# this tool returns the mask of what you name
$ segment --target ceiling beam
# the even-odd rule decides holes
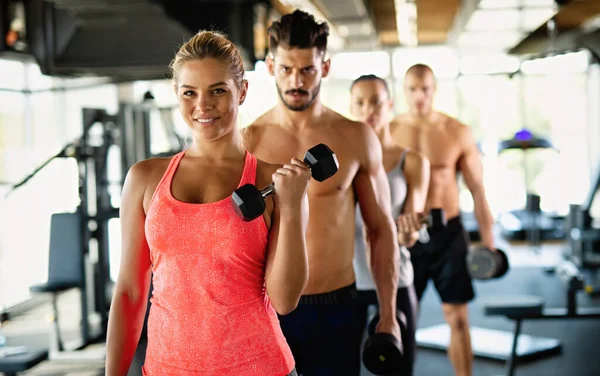
[[[447,42],[449,33],[455,23],[455,19],[461,4],[461,0],[416,0],[417,10],[417,33],[419,44],[442,44]],[[469,0],[463,0],[464,3]]]
[[[460,34],[464,31],[469,20],[478,7],[481,0],[462,0],[455,15],[452,25],[449,30],[447,36],[447,43],[451,45],[457,45]]]
[[[567,33],[580,28],[588,21],[600,15],[600,1],[596,0],[579,0],[577,1],[572,1],[561,7],[554,18],[556,30],[558,32],[557,41],[561,41],[561,45],[565,44],[566,39],[571,42],[573,33]],[[552,48],[547,23],[545,23],[522,40],[519,44],[508,52],[512,54],[536,54]],[[566,38],[561,38],[561,34],[567,34]]]
[[[396,19],[396,11],[394,3],[394,0],[370,0],[371,12],[373,15],[379,43],[384,46],[398,46],[399,42]]]
[[[277,0],[270,0],[270,2],[274,9],[281,15],[292,13],[293,9],[293,7],[286,5],[284,5],[281,1]]]

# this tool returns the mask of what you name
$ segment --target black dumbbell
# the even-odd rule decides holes
[[[509,262],[506,253],[502,250],[497,248],[495,252],[484,246],[477,246],[468,252],[467,257],[467,262],[468,270],[472,278],[480,280],[486,280],[499,278],[505,275],[509,269]]]
[[[403,348],[402,344],[394,335],[387,333],[375,333],[376,326],[379,321],[379,317],[377,314],[369,323],[367,332],[369,336],[363,347],[362,356],[364,366],[372,373],[376,375],[389,375],[398,373],[402,370],[403,354]],[[400,326],[406,325],[400,314],[397,319]]]
[[[235,212],[245,221],[250,221],[255,219],[262,215],[266,207],[265,199],[275,193],[273,182],[261,190],[251,184],[246,184],[234,191],[232,195],[232,202]],[[312,176],[317,181],[321,182],[332,176],[338,171],[339,163],[335,154],[329,147],[324,144],[319,144],[306,151],[303,162],[310,168]]]

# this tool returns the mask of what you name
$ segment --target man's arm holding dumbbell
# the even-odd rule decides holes
[[[478,222],[482,245],[487,247],[491,250],[495,250],[495,244],[493,236],[493,218],[487,200],[483,183],[483,168],[479,150],[469,128],[465,126],[462,129],[461,139],[463,146],[463,153],[458,162],[459,169],[463,176],[466,185],[472,195],[474,204],[474,213]]]
[[[393,334],[400,340],[400,332],[396,316],[396,294],[399,275],[398,274],[399,255],[396,232],[391,213],[390,191],[382,161],[382,153],[379,141],[373,131],[365,126],[361,135],[355,139],[365,143],[354,149],[363,151],[361,163],[353,182],[368,239],[370,251],[370,262],[373,278],[376,284],[379,303],[380,317],[376,330]]]
[[[305,235],[308,219],[308,201],[306,193],[308,182],[311,176],[311,172],[305,164],[299,160],[294,158],[291,162],[278,168],[272,175],[273,185],[275,189],[274,204],[271,219],[271,226],[269,234],[265,275],[265,286],[273,306],[278,313],[284,315],[289,313],[295,309],[308,280],[308,265]]]
[[[407,247],[413,246],[419,237],[419,230],[422,228],[424,219],[422,213],[424,212],[429,188],[430,168],[429,160],[421,153],[410,151],[406,157],[404,173],[407,184],[407,193],[403,208],[403,213],[398,217],[396,221],[398,228],[398,237],[399,243]]]

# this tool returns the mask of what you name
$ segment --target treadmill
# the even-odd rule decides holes
[[[530,242],[532,246],[539,246],[540,242],[544,240],[561,240],[566,238],[565,220],[564,216],[555,215],[551,213],[543,212],[540,207],[540,196],[531,193],[527,185],[529,173],[526,162],[528,153],[532,150],[537,149],[548,149],[557,150],[549,140],[535,135],[527,129],[522,129],[515,133],[513,138],[501,141],[498,146],[498,154],[513,149],[519,150],[523,151],[524,178],[526,186],[526,205],[523,209],[502,213],[499,218],[499,224],[502,236],[508,240],[526,240]]]

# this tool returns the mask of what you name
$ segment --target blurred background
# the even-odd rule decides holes
[[[554,258],[543,251],[557,249],[561,257],[573,260],[580,269],[594,272],[586,283],[589,300],[597,290],[596,274],[599,256],[596,225],[600,206],[595,196],[600,180],[600,0],[212,0],[1,0],[0,5],[0,203],[0,306],[9,343],[45,347],[37,340],[51,332],[50,297],[33,292],[31,286],[51,280],[53,264],[70,256],[53,257],[53,245],[64,235],[77,244],[76,297],[58,308],[89,317],[81,330],[82,315],[71,324],[73,336],[90,343],[103,336],[112,286],[119,269],[120,243],[118,209],[123,177],[133,163],[146,157],[170,155],[182,149],[189,135],[180,117],[167,68],[180,43],[202,28],[224,31],[241,50],[249,84],[248,98],[240,109],[239,126],[244,127],[278,102],[273,78],[267,72],[264,60],[267,50],[266,29],[271,21],[299,7],[330,23],[329,56],[332,62],[330,75],[322,81],[322,102],[349,117],[350,82],[362,74],[376,74],[388,80],[398,113],[407,109],[402,90],[404,72],[415,62],[431,65],[439,84],[433,107],[455,117],[472,128],[482,154],[487,194],[499,236],[509,244],[523,244],[524,266],[554,266]],[[478,238],[471,197],[461,181],[461,209],[473,241]],[[29,339],[14,323],[38,309],[44,311],[43,319],[28,319],[39,330]],[[73,231],[59,225],[58,213],[77,213]],[[592,233],[587,241],[572,236],[576,215],[582,215],[580,230]],[[550,366],[542,373],[547,375],[558,368]],[[500,373],[501,363],[490,368]]]

